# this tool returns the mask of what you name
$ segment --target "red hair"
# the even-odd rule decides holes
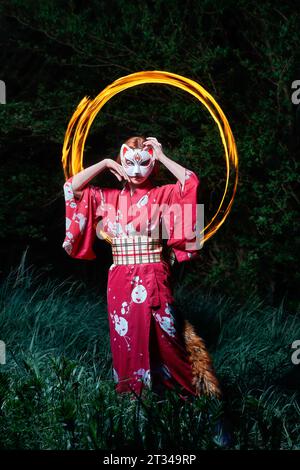
[[[127,139],[124,143],[129,147],[132,149],[138,149],[136,148],[143,149],[144,146],[142,142],[146,141],[146,137],[142,135],[140,136],[134,136]],[[160,163],[156,160],[152,171],[148,178],[150,178],[158,176],[159,164]],[[117,163],[121,164],[120,151],[119,152],[116,161],[118,162]]]

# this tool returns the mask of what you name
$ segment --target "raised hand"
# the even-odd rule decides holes
[[[143,144],[146,150],[150,145],[153,149],[154,158],[164,165],[178,179],[183,187],[185,180],[185,168],[165,155],[162,149],[162,146],[155,137],[147,137]]]
[[[106,168],[110,170],[117,178],[120,181],[124,180],[129,181],[129,178],[122,166],[122,165],[111,159],[106,159]]]
[[[159,161],[163,154],[162,146],[155,137],[148,137],[147,136],[146,141],[143,142],[144,148],[144,150],[146,150],[150,147],[152,147],[154,151],[153,153],[154,155],[154,159]]]

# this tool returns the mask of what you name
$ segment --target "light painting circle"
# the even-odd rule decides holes
[[[238,155],[234,137],[227,119],[224,113],[218,104],[214,99],[200,84],[186,77],[169,72],[163,71],[143,71],[127,75],[116,80],[108,86],[93,99],[85,97],[81,100],[74,113],[68,125],[64,140],[62,155],[62,162],[66,179],[82,170],[83,168],[83,160],[84,146],[90,128],[95,118],[105,104],[115,95],[129,88],[139,85],[153,83],[157,83],[171,85],[181,89],[189,93],[199,100],[207,109],[217,125],[225,152],[226,170],[226,181],[223,196],[216,212],[210,221],[197,236],[201,241],[201,244],[208,240],[220,227],[224,222],[228,215],[231,209],[236,191],[238,182]],[[231,194],[228,194],[228,189],[230,182],[232,186]]]

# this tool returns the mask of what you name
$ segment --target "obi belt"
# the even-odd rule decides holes
[[[128,237],[112,237],[112,247],[113,263],[117,265],[131,264],[152,263],[163,261],[162,251],[163,247],[159,239],[153,239],[147,236],[130,236]]]

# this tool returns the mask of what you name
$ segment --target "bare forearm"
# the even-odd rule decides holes
[[[107,159],[105,159],[101,161],[84,169],[75,175],[73,176],[72,183],[72,187],[74,192],[80,191],[82,189],[87,185],[90,180],[100,173],[106,169],[107,165]]]
[[[159,161],[168,168],[171,172],[180,182],[183,186],[183,184],[185,180],[185,168],[176,162],[172,160],[163,153],[159,158]]]

